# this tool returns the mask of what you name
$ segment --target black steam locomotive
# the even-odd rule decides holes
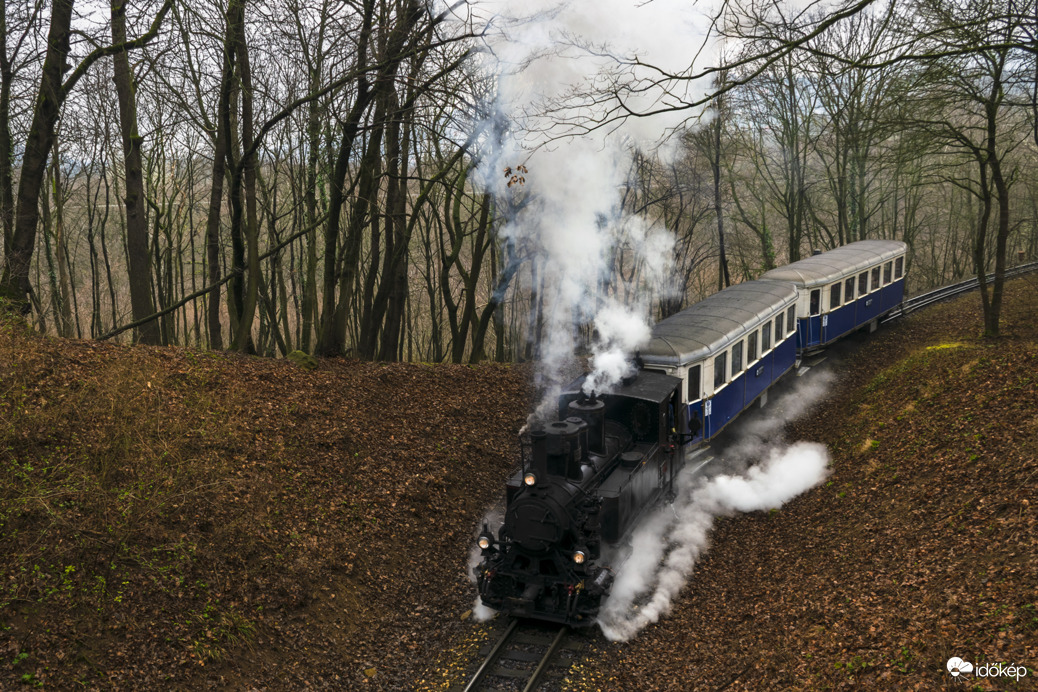
[[[614,578],[611,569],[597,564],[603,544],[617,544],[642,512],[671,491],[682,460],[674,434],[681,379],[642,369],[614,392],[598,397],[582,394],[583,377],[573,382],[559,398],[559,420],[533,428],[522,438],[522,467],[507,481],[505,518],[497,537],[485,524],[478,540],[484,556],[477,573],[479,593],[484,605],[516,615],[580,626],[591,625]]]

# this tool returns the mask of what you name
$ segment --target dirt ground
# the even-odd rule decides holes
[[[444,671],[476,648],[481,630],[467,618],[475,594],[464,573],[483,510],[500,498],[504,477],[517,461],[516,437],[533,399],[529,366],[386,364],[328,360],[311,372],[281,361],[168,348],[132,347],[39,337],[10,317],[0,319],[0,546],[7,557],[0,569],[0,687],[111,689],[405,689],[445,687]],[[828,365],[840,376],[826,401],[786,431],[787,439],[824,442],[833,461],[829,480],[775,512],[756,512],[718,521],[708,550],[669,616],[627,644],[596,643],[595,652],[571,678],[574,690],[934,688],[948,683],[947,658],[1038,666],[1035,488],[1038,469],[1038,286],[1033,278],[1011,283],[1004,314],[1005,336],[994,342],[979,340],[979,299],[974,295],[934,307],[844,346]],[[975,679],[981,689],[1011,689],[1007,680]]]

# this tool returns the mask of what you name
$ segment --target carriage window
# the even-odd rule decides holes
[[[761,351],[762,355],[768,351],[771,347],[771,331],[766,325],[765,328],[761,330]]]
[[[795,306],[791,306],[787,312],[786,326],[787,332],[792,333],[795,329],[796,323],[796,319]]]
[[[903,274],[903,266],[904,260],[903,256],[896,259],[894,269],[894,278],[897,279],[901,278]]]
[[[732,374],[733,378],[737,374],[743,370],[743,341],[739,341],[732,350]]]
[[[836,283],[831,287],[830,298],[830,310],[838,308],[841,304],[841,283]]]
[[[700,399],[701,383],[701,365],[695,365],[689,369],[687,379],[688,384],[687,401],[692,402]]]
[[[718,388],[725,384],[727,377],[727,351],[714,358],[714,389]]]
[[[783,318],[780,314],[779,316],[775,318],[774,325],[774,340],[776,345],[782,340],[783,334],[782,326],[783,324]]]
[[[858,295],[863,296],[868,293],[868,271],[861,273],[858,277]]]
[[[872,290],[877,290],[880,286],[880,267],[878,266],[871,270],[872,275],[871,278],[871,286]]]
[[[819,314],[820,308],[820,289],[816,289],[810,292],[810,314],[815,315]]]
[[[851,302],[854,298],[855,280],[853,276],[845,281],[844,290],[845,294],[844,298],[845,302]]]
[[[752,332],[747,339],[748,346],[747,363],[751,363],[757,359],[757,350],[758,336],[756,331]]]
[[[885,285],[890,283],[892,274],[892,262],[888,262],[883,267],[884,273],[883,271],[884,278],[883,280]]]

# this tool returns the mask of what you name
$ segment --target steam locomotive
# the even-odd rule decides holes
[[[715,437],[745,409],[766,402],[769,388],[800,365],[803,357],[860,328],[875,329],[879,318],[900,306],[904,295],[906,246],[903,242],[874,240],[854,243],[768,272],[758,280],[732,286],[656,324],[649,343],[638,355],[636,372],[609,393],[584,392],[585,375],[570,383],[559,397],[558,420],[532,427],[520,440],[521,466],[507,481],[505,518],[496,535],[486,523],[477,537],[482,559],[475,572],[482,604],[510,614],[580,627],[592,625],[615,577],[612,567],[602,563],[603,547],[617,545],[627,538],[642,514],[673,494],[675,480],[691,451]]]

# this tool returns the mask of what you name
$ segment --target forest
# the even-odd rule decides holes
[[[698,9],[697,31],[680,40],[660,35],[669,62],[654,62],[654,54],[574,33],[581,22],[605,37],[624,33],[606,8],[533,3],[522,9],[501,2],[417,0],[113,0],[110,6],[71,0],[9,0],[0,23],[0,212],[3,252],[0,298],[43,332],[64,337],[174,345],[283,357],[294,350],[372,360],[438,362],[520,361],[538,358],[559,292],[559,266],[545,260],[543,239],[517,231],[546,210],[537,190],[561,174],[545,151],[564,152],[579,190],[603,169],[614,197],[596,223],[613,229],[584,301],[642,303],[650,319],[660,319],[726,286],[820,250],[867,238],[901,239],[909,243],[909,290],[915,293],[971,275],[996,272],[994,283],[981,282],[985,335],[998,335],[1004,268],[1038,257],[1038,11],[1034,0],[933,0],[784,3],[730,2]],[[517,74],[530,76],[587,58],[593,75],[533,97],[515,88]],[[664,278],[649,279],[651,261],[637,246],[659,230],[655,251],[667,256]],[[577,311],[567,323],[578,351],[593,339],[589,313]],[[610,160],[570,156],[573,142],[609,142]],[[534,53],[516,58],[510,51],[533,26],[545,37]],[[651,137],[626,137],[631,127],[651,132]]]

